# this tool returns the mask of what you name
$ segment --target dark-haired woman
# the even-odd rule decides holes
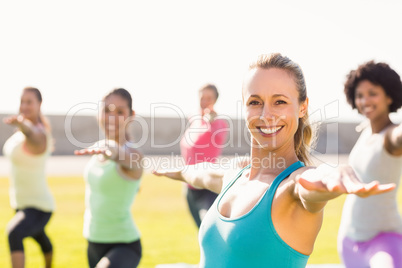
[[[200,268],[222,268],[267,267],[298,268],[305,267],[322,223],[323,211],[327,201],[345,193],[352,193],[364,196],[381,193],[393,189],[396,185],[362,184],[348,166],[334,169],[323,166],[317,167],[307,166],[302,162],[309,163],[308,147],[312,137],[312,131],[308,123],[308,98],[303,74],[300,67],[288,58],[277,53],[259,57],[255,63],[251,64],[243,84],[243,105],[245,110],[246,124],[251,136],[250,165],[235,173],[231,171],[222,176],[213,172],[214,168],[210,163],[212,171],[204,170],[205,163],[189,166],[182,170],[170,171],[153,171],[157,175],[164,175],[176,180],[185,181],[199,188],[207,188],[219,194],[203,220],[199,234],[201,253]]]
[[[131,212],[131,206],[139,188],[143,170],[141,164],[142,155],[133,145],[126,130],[127,123],[131,121],[135,115],[132,105],[132,99],[130,94],[127,90],[120,88],[112,91],[103,98],[104,105],[99,122],[100,127],[104,130],[106,139],[99,141],[91,148],[75,151],[76,155],[93,155],[85,170],[86,194],[86,208],[84,218],[84,236],[88,241],[88,247],[87,251],[90,268],[116,267],[127,268],[138,267],[142,254],[139,231],[133,220]]]
[[[219,92],[214,84],[205,84],[199,91],[200,115],[190,118],[190,125],[183,136],[180,143],[181,154],[186,164],[190,165],[202,162],[209,162],[213,163],[217,162],[225,143],[227,134],[227,124],[226,120],[219,118],[215,111],[214,106],[219,96]],[[200,227],[202,219],[216,198],[218,194],[205,189],[197,189],[188,184],[186,195],[188,206],[192,216],[198,228]]]
[[[51,153],[52,147],[52,139],[48,122],[41,114],[42,95],[37,88],[28,87],[23,90],[20,104],[19,115],[12,116],[4,119],[4,123],[17,127],[17,131],[5,142],[3,149],[4,155],[10,159],[11,163],[10,192],[10,199],[11,207],[16,210],[16,214],[9,223],[7,228],[9,245],[10,247],[12,268],[24,267],[25,263],[25,257],[23,245],[23,239],[27,237],[31,237],[39,244],[44,255],[45,263],[46,268],[51,267],[52,262],[53,250],[52,245],[44,229],[50,218],[55,206],[53,198],[46,181],[45,166],[47,160]]]
[[[369,123],[363,130],[349,157],[349,163],[364,183],[378,182],[399,184],[402,173],[402,124],[397,125],[391,121],[389,116],[391,112],[396,112],[402,105],[402,83],[399,75],[385,63],[376,63],[372,61],[360,65],[357,69],[352,71],[348,74],[344,89],[349,104],[367,119]],[[397,188],[385,194],[369,197],[364,199],[354,195],[347,196],[344,206],[338,238],[338,249],[346,267],[360,268],[367,267],[379,267],[384,268],[395,267],[402,267],[402,219],[398,211],[397,202]]]

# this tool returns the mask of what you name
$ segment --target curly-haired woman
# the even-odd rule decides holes
[[[353,168],[360,179],[365,183],[376,181],[383,183],[394,183],[398,186],[402,173],[402,124],[396,125],[390,120],[389,113],[396,112],[402,105],[402,83],[399,75],[385,63],[371,61],[360,65],[357,69],[352,71],[348,74],[344,89],[347,100],[351,106],[368,119],[369,124],[363,130],[349,157],[349,163]],[[356,195],[349,195],[344,205],[342,218],[338,238],[338,249],[346,266],[355,268],[364,267],[402,267],[402,219],[398,211],[397,202],[397,188],[382,195],[371,196],[363,199]]]

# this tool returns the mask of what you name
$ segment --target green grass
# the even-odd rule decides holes
[[[146,175],[143,180],[143,184],[132,209],[135,220],[142,232],[143,257],[139,268],[153,268],[156,264],[184,262],[189,263],[197,263],[199,259],[199,251],[197,239],[197,230],[187,210],[185,199],[182,193],[183,184],[150,175]],[[57,209],[47,227],[47,232],[52,240],[55,252],[54,267],[87,267],[86,254],[86,242],[82,235],[82,230],[84,206],[84,185],[82,177],[58,177],[49,179],[49,183],[56,200]],[[317,240],[314,252],[308,261],[312,264],[325,263],[340,263],[336,250],[336,238],[344,197],[331,201],[327,206],[323,226]],[[9,254],[7,240],[5,233],[7,223],[12,217],[15,212],[9,207],[8,194],[8,180],[0,177],[0,233],[4,236],[0,241],[0,267],[10,267]],[[29,238],[24,241],[26,256],[26,268],[35,268],[44,266],[38,245]],[[402,191],[399,191],[398,200],[402,205]]]

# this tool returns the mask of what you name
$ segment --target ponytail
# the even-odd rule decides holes
[[[303,162],[307,165],[313,165],[311,158],[310,153],[311,148],[315,145],[316,139],[316,133],[315,129],[310,125],[308,117],[308,112],[301,118],[299,118],[299,125],[297,130],[294,136],[294,141],[295,151],[297,156],[299,160]]]

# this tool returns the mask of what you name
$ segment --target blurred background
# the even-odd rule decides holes
[[[310,103],[311,124],[320,127],[317,145],[313,150],[316,163],[330,161],[335,164],[346,162],[347,156],[359,135],[354,129],[363,119],[347,105],[343,92],[343,84],[348,71],[369,60],[384,61],[402,75],[401,1],[347,0],[329,1],[309,0],[259,1],[218,1],[160,0],[138,1],[72,0],[68,1],[40,0],[34,1],[0,1],[0,120],[9,115],[18,113],[20,93],[25,86],[36,86],[43,94],[42,111],[50,120],[55,141],[55,150],[48,165],[51,187],[58,200],[59,211],[49,228],[62,253],[57,257],[57,267],[71,267],[70,260],[78,260],[73,267],[85,267],[85,245],[81,235],[83,203],[83,184],[81,176],[88,157],[72,157],[73,151],[90,145],[102,136],[98,128],[96,118],[101,98],[113,88],[122,87],[132,92],[136,119],[129,125],[137,143],[149,160],[148,171],[161,163],[160,158],[173,162],[179,154],[179,141],[187,125],[188,118],[199,111],[198,88],[207,83],[215,83],[220,93],[216,108],[217,112],[229,121],[230,133],[223,154],[228,157],[247,154],[249,150],[249,137],[245,129],[241,104],[242,79],[249,63],[262,53],[280,52],[300,64],[305,75]],[[135,216],[145,237],[145,257],[141,267],[154,267],[155,263],[187,261],[195,263],[198,259],[195,233],[181,195],[181,185],[158,181],[152,178],[147,181],[136,203]],[[311,258],[312,263],[339,262],[335,243],[339,215],[343,200],[328,212],[326,222],[333,224],[331,228],[324,226],[326,235],[318,239],[316,255]],[[4,229],[13,212],[8,205],[7,185],[8,165],[0,153],[0,177],[2,208],[0,232]],[[164,236],[175,231],[163,229],[160,225],[174,229],[191,240],[191,258],[182,257],[189,243],[174,246],[172,242],[181,242]],[[0,147],[14,130],[0,121]],[[8,258],[5,243],[0,243],[0,265],[6,267]],[[402,111],[392,114],[392,120],[397,123],[402,121]],[[180,210],[181,216],[173,224],[171,215]],[[172,188],[171,196],[163,196]],[[167,250],[164,243],[173,245]],[[40,257],[34,252],[30,258]]]
[[[301,65],[306,77],[312,121],[322,125],[316,152],[329,154],[348,153],[358,135],[354,129],[361,117],[349,107],[343,94],[343,84],[346,75],[351,69],[368,60],[385,61],[402,74],[402,38],[400,34],[402,2],[396,1],[338,1],[334,2],[310,1],[158,1],[61,1],[0,1],[0,92],[0,117],[18,112],[20,93],[25,86],[39,87],[43,95],[42,112],[50,118],[56,140],[54,155],[69,155],[78,147],[84,147],[97,140],[100,134],[96,125],[99,102],[103,95],[115,87],[124,87],[133,94],[137,118],[132,127],[136,140],[147,155],[179,154],[178,142],[186,127],[186,118],[198,112],[198,90],[204,83],[214,83],[221,93],[216,106],[217,112],[232,122],[230,140],[224,151],[226,155],[248,152],[241,105],[241,89],[243,76],[250,62],[262,53],[280,52]],[[0,146],[13,131],[10,127],[0,123]],[[401,122],[402,111],[391,116],[395,122]]]
[[[48,114],[64,115],[74,112],[78,115],[93,114],[97,113],[88,103],[97,103],[105,93],[116,87],[124,87],[134,95],[134,107],[138,115],[158,117],[178,117],[196,113],[198,101],[197,90],[205,83],[215,83],[221,94],[216,107],[219,113],[235,118],[241,117],[241,90],[243,75],[249,63],[262,53],[280,52],[300,64],[305,74],[310,102],[310,113],[321,113],[321,120],[335,117],[340,121],[357,121],[361,118],[347,106],[342,90],[346,74],[359,64],[372,59],[389,63],[398,73],[402,73],[402,38],[400,32],[402,3],[398,1],[345,0],[335,1],[257,1],[190,1],[180,0],[164,1],[160,0],[142,1],[55,1],[45,0],[33,1],[0,1],[0,88],[2,95],[0,99],[0,113],[16,113],[22,88],[32,86],[39,88],[44,96],[43,113]],[[331,113],[325,117],[324,109],[332,103]]]

